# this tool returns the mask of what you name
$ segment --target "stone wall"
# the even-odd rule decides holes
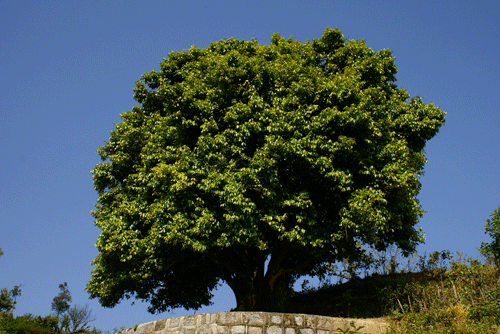
[[[220,312],[181,316],[154,321],[121,331],[120,334],[328,334],[345,333],[345,329],[351,329],[354,334],[353,324],[356,328],[365,326],[356,332],[361,334],[380,334],[385,333],[389,324],[377,319],[350,319],[301,314],[291,314],[260,312]]]

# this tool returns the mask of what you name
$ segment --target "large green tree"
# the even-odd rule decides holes
[[[87,289],[92,298],[98,298],[102,305],[112,307],[123,298],[134,297],[150,302],[150,312],[161,312],[175,307],[196,308],[210,304],[212,292],[220,282],[226,282],[235,293],[238,310],[285,310],[291,284],[300,276],[322,274],[327,265],[340,259],[361,260],[367,247],[383,250],[391,244],[411,253],[422,239],[422,233],[414,227],[423,212],[416,197],[420,189],[419,179],[425,162],[424,147],[444,123],[444,112],[395,86],[396,65],[390,50],[373,51],[361,40],[347,41],[339,30],[327,28],[321,38],[303,43],[274,34],[269,45],[259,45],[256,40],[244,41],[231,38],[212,43],[206,48],[171,52],[160,64],[160,71],[146,72],[136,84],[135,98],[139,105],[121,115],[123,121],[117,124],[109,140],[98,151],[103,161],[93,169],[94,185],[99,195],[94,216],[101,232],[96,245],[99,250]]]

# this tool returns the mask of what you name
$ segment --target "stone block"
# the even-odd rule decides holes
[[[159,320],[155,321],[154,331],[159,331],[165,329],[167,326],[167,320],[169,319],[161,319],[163,320]]]
[[[155,325],[155,321],[139,325],[138,326],[136,329],[135,333],[139,334],[141,333],[148,334],[154,331]]]
[[[230,328],[231,327],[227,326],[218,325],[216,328],[216,332],[213,334],[230,334]]]
[[[317,316],[307,315],[305,315],[305,326],[303,327],[310,328],[316,328],[316,320]]]
[[[266,330],[266,334],[281,334],[283,333],[283,329],[279,326],[268,326]]]
[[[168,328],[176,328],[180,326],[181,321],[182,317],[173,317],[175,318],[170,318],[169,325],[168,323]]]
[[[209,313],[208,316],[207,321],[211,324],[216,324],[218,320],[217,321],[219,314],[220,313]]]
[[[292,328],[288,327],[286,328],[285,329],[285,334],[296,334],[296,332],[295,328]]]
[[[263,334],[263,329],[262,327],[248,326],[248,334]]]
[[[263,313],[253,313],[253,312],[247,314],[245,323],[250,326],[265,326],[266,324],[266,315]]]
[[[272,315],[271,316],[271,324],[276,325],[281,325],[283,321],[283,314],[274,314]]]
[[[183,334],[177,329],[169,329],[167,328],[160,332],[163,334]]]
[[[194,315],[185,315],[187,316],[183,316],[182,322],[182,326],[184,327],[189,326],[196,326],[196,316]]]
[[[339,333],[338,328],[344,329],[350,327],[350,323],[349,319],[337,318],[332,318],[331,322],[332,324],[332,331],[333,329],[334,333]]]
[[[360,326],[365,326],[359,330],[358,333],[363,334],[382,333],[386,333],[388,327],[388,323],[378,320],[378,321],[374,319],[359,319],[355,321],[355,324],[356,328]]]
[[[200,314],[196,315],[196,321],[197,325],[204,325],[209,323],[210,321],[210,314],[206,314],[208,313],[204,314]]]
[[[305,322],[305,316],[303,315],[294,315],[294,321],[296,326],[299,327],[303,327]]]
[[[290,314],[283,314],[283,323],[284,327],[295,327],[295,321],[294,316],[296,315]]]
[[[301,328],[300,330],[300,334],[315,334],[314,331],[314,329],[310,328]]]
[[[242,325],[231,326],[231,334],[245,334],[246,330],[246,326]]]
[[[224,312],[219,314],[218,324],[223,325],[242,325],[242,314],[239,312]]]
[[[331,329],[332,325],[329,317],[319,316],[317,318],[316,325],[316,329],[329,330]]]
[[[361,325],[358,322],[357,324],[355,319],[339,319],[339,320],[335,322],[335,326],[333,328],[335,332],[333,333],[343,333],[347,330],[354,330],[354,325],[356,329],[358,327]],[[367,333],[365,332],[355,331],[357,332],[355,333]]]
[[[196,334],[212,334],[211,326],[207,324],[202,324],[197,326]]]

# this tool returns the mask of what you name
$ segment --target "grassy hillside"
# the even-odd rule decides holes
[[[298,312],[331,316],[360,318],[385,317],[392,322],[391,333],[500,333],[500,269],[491,263],[482,263],[475,259],[465,258],[460,254],[453,260],[448,252],[435,252],[428,258],[420,256],[418,262],[418,271],[395,271],[396,266],[382,274],[375,271],[363,279],[354,276],[347,283],[325,284],[317,288],[306,288],[292,296],[290,312]],[[445,261],[451,260],[447,266]]]

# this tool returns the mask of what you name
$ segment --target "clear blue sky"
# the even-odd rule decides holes
[[[75,304],[89,303],[98,320],[93,323],[97,328],[108,329],[123,325],[127,327],[157,319],[195,313],[181,309],[153,316],[146,312],[146,305],[139,302],[132,306],[128,300],[113,309],[104,309],[84,291],[91,269],[90,261],[98,254],[94,244],[100,232],[90,214],[97,199],[90,172],[100,160],[95,150],[107,140],[121,113],[130,109],[137,103],[132,99],[134,83],[145,72],[159,69],[159,63],[169,51],[186,49],[193,45],[204,48],[212,41],[230,37],[245,39],[256,37],[261,44],[268,44],[273,32],[302,41],[319,38],[326,27],[338,27],[348,39],[366,39],[367,45],[376,51],[386,48],[392,49],[398,67],[397,84],[407,89],[411,96],[421,95],[426,102],[433,102],[448,112],[446,124],[426,148],[428,158],[419,199],[427,212],[419,224],[426,233],[426,244],[419,247],[419,252],[439,250],[462,251],[471,256],[478,256],[477,247],[488,238],[484,234],[484,221],[500,204],[500,4],[499,0],[405,1],[318,1],[257,0],[253,1],[193,1],[38,1],[0,0],[0,246],[6,254],[0,259],[0,288],[23,284],[15,315],[29,314],[49,315],[52,298],[58,293],[58,284],[67,281]],[[198,313],[226,311],[235,306],[235,300],[230,289],[224,286],[217,291],[213,306],[199,310]]]

